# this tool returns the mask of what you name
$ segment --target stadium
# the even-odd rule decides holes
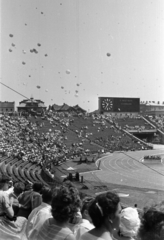
[[[163,52],[163,23],[164,2],[160,0],[145,1],[141,0],[111,1],[51,0],[47,1],[41,0],[6,0],[1,2],[1,47],[0,90],[0,240],[126,240],[164,240],[164,106],[163,91],[164,87]]]

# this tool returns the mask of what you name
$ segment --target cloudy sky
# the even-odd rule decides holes
[[[164,0],[1,0],[1,57],[0,72],[1,82],[14,89],[29,98],[32,96],[37,99],[43,100],[47,106],[54,103],[61,105],[64,102],[72,106],[78,104],[87,110],[94,110],[98,108],[98,96],[115,97],[138,97],[142,100],[155,101],[164,101]],[[7,88],[1,85],[0,88],[0,101],[15,101],[17,105],[24,98]]]

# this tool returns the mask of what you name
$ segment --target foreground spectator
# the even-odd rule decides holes
[[[120,201],[119,197],[114,193],[110,192],[106,192],[108,193],[102,194],[97,196],[93,202],[91,204],[89,208],[89,214],[95,227],[95,228],[86,233],[82,235],[81,240],[89,240],[93,239],[102,240],[113,240],[113,235],[114,229],[119,229],[121,208]]]
[[[149,208],[145,208],[144,211],[141,221],[142,224],[141,225],[139,232],[139,236],[141,239],[142,240],[164,240],[164,202],[157,204]]]
[[[44,187],[42,190],[42,204],[38,207],[35,208],[31,213],[28,218],[28,220],[26,230],[26,235],[29,240],[35,240],[37,234],[40,228],[43,224],[45,220],[51,217],[52,217],[51,211],[52,193],[51,189],[48,187]]]
[[[10,185],[10,178],[9,178],[3,174],[1,174],[0,177],[0,239],[3,240],[10,240],[10,239],[14,240],[18,240],[22,239],[22,237],[26,224],[26,219],[21,217],[17,218],[18,219],[14,218],[14,211],[12,207],[12,203],[11,203],[8,195],[6,192],[8,189]]]
[[[73,233],[68,226],[69,226],[69,222],[76,214],[81,203],[79,195],[77,190],[73,187],[62,186],[58,191],[58,193],[53,197],[52,204],[52,214],[53,218],[51,218],[47,219],[41,228],[36,239],[37,240],[54,240],[58,239],[63,240],[75,240],[74,234]]]
[[[121,213],[121,217],[120,222],[119,231],[115,231],[114,237],[118,240],[135,240],[136,236],[137,236],[140,225],[140,220],[138,212],[136,209],[131,207],[126,207],[128,208],[124,208]]]
[[[9,198],[13,208],[14,212],[14,216],[16,216],[18,214],[19,208],[19,203],[18,198],[20,194],[24,191],[25,187],[25,185],[24,184],[20,182],[16,182],[14,185],[13,190],[14,191],[9,194]]]
[[[42,197],[40,193],[42,189],[43,186],[42,183],[34,183],[32,187],[32,189],[26,191],[21,194],[18,199],[20,204],[21,204],[18,214],[18,216],[22,216],[26,218],[28,218],[29,215],[33,209],[39,206],[42,202]]]
[[[82,202],[82,207],[81,211],[82,217],[81,223],[78,226],[76,230],[76,240],[79,240],[80,238],[84,233],[89,231],[93,229],[94,228],[94,224],[93,226],[92,221],[89,215],[88,211],[89,205],[94,199],[95,198],[89,197],[85,197]]]

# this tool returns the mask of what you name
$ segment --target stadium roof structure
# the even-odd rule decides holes
[[[62,112],[74,112],[78,113],[76,112],[80,113],[84,113],[87,112],[78,105],[72,106],[74,107],[67,105],[65,102],[62,106],[55,104],[52,105],[52,110]]]

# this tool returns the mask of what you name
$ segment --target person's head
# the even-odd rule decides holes
[[[82,201],[82,206],[81,210],[82,218],[85,219],[89,220],[91,222],[92,221],[90,217],[88,212],[89,206],[94,199],[93,197],[85,197]]]
[[[141,219],[141,226],[139,230],[139,238],[140,236],[142,240],[163,240],[164,238],[164,202],[160,203],[150,207],[145,208]]]
[[[53,193],[50,187],[44,186],[46,187],[43,187],[42,191],[41,189],[42,199],[42,200],[44,203],[51,204],[52,198]]]
[[[110,192],[106,192],[108,193],[101,194],[96,197],[91,203],[88,210],[93,223],[96,228],[100,228],[100,227],[104,226],[112,231],[115,227],[117,229],[119,228],[120,220],[120,215],[121,211],[120,200],[119,196],[117,194]]]
[[[0,174],[0,190],[7,191],[5,190],[9,190],[8,189],[11,185],[11,178],[4,174]]]
[[[14,189],[13,190],[16,196],[18,196],[25,190],[25,186],[24,183],[20,182],[16,182],[14,185]]]
[[[138,231],[140,226],[140,221],[141,223],[138,212],[135,208],[130,207],[126,207],[128,208],[124,208],[121,212],[121,215],[119,231],[120,235],[124,236],[125,237],[133,237],[137,236]]]
[[[63,185],[58,191],[56,195],[54,196],[53,197],[51,207],[52,205],[52,215],[54,219],[58,222],[63,223],[67,222],[75,217],[78,211],[81,206],[81,201],[77,189],[73,187],[68,187]]]
[[[37,183],[34,183],[32,187],[33,191],[40,193],[43,187],[43,184],[39,182],[35,182]]]

